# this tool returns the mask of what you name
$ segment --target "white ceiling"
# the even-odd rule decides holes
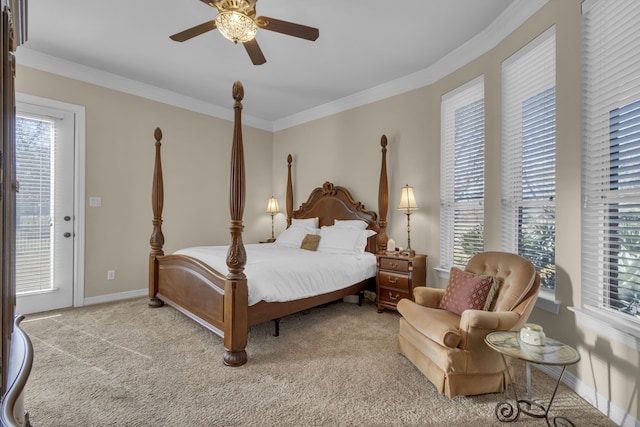
[[[408,0],[401,2],[382,0],[326,0],[320,1],[258,0],[257,14],[319,28],[320,37],[314,42],[260,29],[256,38],[267,60],[265,65],[253,66],[243,46],[233,44],[215,30],[181,43],[170,40],[170,35],[212,19],[218,11],[199,0],[28,0],[28,41],[18,49],[18,63],[121,90],[224,118],[229,118],[232,106],[231,87],[239,79],[245,87],[244,122],[260,127],[274,130],[327,114],[428,83],[437,77],[437,68],[457,67],[492,47],[543,4],[547,0]],[[450,53],[457,49],[458,60]]]

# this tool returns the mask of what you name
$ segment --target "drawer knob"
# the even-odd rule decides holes
[[[390,264],[391,268],[396,269],[398,267],[398,263],[396,262],[391,262]]]
[[[390,293],[389,296],[390,300],[395,301],[397,301],[400,295],[398,294],[397,293],[394,297],[394,295]]]
[[[392,276],[388,276],[389,283],[394,284],[398,283],[397,282],[397,278],[396,278]]]

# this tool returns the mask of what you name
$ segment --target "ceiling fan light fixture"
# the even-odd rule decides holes
[[[257,32],[257,26],[254,20],[250,17],[242,13],[235,11],[222,11],[216,15],[215,20],[216,26],[225,38],[235,43],[239,42],[244,43],[253,40]]]

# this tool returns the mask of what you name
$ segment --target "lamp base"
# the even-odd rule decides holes
[[[412,249],[405,249],[400,252],[401,255],[412,257],[415,256],[415,251]]]

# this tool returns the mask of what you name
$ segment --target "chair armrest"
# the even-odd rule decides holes
[[[509,330],[516,325],[520,317],[518,313],[509,311],[504,311],[496,312],[477,310],[467,310],[462,313],[460,321],[460,328],[462,337],[459,348],[466,350],[482,348],[486,347],[484,340],[487,334],[493,331],[500,330]]]
[[[427,307],[434,308],[438,308],[441,299],[445,292],[445,289],[435,288],[431,288],[420,286],[415,288],[414,289],[414,299],[416,303],[422,306]]]
[[[517,323],[520,318],[518,313],[510,311],[495,312],[479,310],[465,310],[462,314],[460,324],[460,329],[467,332],[471,329],[504,330],[509,330]]]
[[[420,334],[443,347],[457,348],[462,338],[458,327],[460,320],[459,316],[445,310],[434,308],[421,306],[410,300],[403,298],[397,303],[397,308],[402,317],[400,324],[402,330],[404,321],[408,324]]]

